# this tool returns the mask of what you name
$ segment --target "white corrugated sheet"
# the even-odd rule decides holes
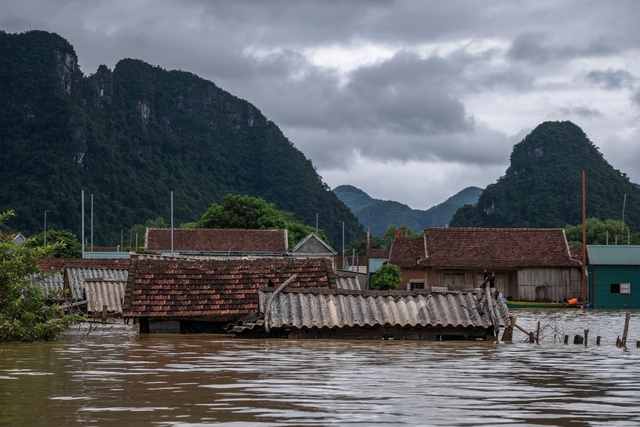
[[[68,285],[70,289],[72,298],[78,301],[84,300],[84,293],[85,279],[99,279],[107,281],[127,281],[128,274],[128,270],[124,269],[84,268],[66,268],[66,280],[68,280]]]
[[[269,318],[269,327],[324,328],[383,325],[398,326],[424,326],[479,327],[488,328],[492,326],[492,320],[482,293],[463,292],[452,292],[444,294],[390,295],[323,293],[281,292],[272,300]],[[492,300],[497,320],[500,326],[510,325],[509,311],[504,302]],[[265,304],[272,293],[260,291],[260,311],[265,313]]]
[[[85,283],[85,291],[87,299],[87,311],[95,313],[102,312],[104,305],[107,305],[108,312],[116,312],[122,315],[122,303],[126,282],[127,281],[107,281],[87,280]]]
[[[359,282],[357,276],[354,275],[350,276],[345,275],[343,276],[338,275],[336,278],[336,283],[337,289],[348,290],[355,290],[360,291],[361,287]]]

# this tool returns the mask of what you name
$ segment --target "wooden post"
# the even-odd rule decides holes
[[[103,305],[102,314],[102,323],[106,323],[107,319],[107,315],[108,307],[107,305]]]
[[[601,336],[597,336],[596,345],[599,346],[601,342]]]
[[[584,344],[585,348],[587,346],[588,338],[589,329],[585,329],[584,332]]]
[[[626,343],[629,325],[630,317],[630,313],[627,313],[625,318],[625,322],[622,340],[621,342],[621,346],[626,348]]]
[[[564,344],[568,344],[569,336],[570,335],[565,335],[564,338]]]
[[[539,339],[540,325],[540,321],[537,322],[537,327],[535,336],[536,342],[537,343],[539,344]]]
[[[529,337],[529,341],[530,343],[534,343],[535,341],[535,336],[534,332],[530,332]]]
[[[510,326],[506,327],[503,333],[502,339],[503,343],[505,341],[509,341],[509,342],[513,340],[513,330],[515,326],[517,317],[515,316],[510,316]]]

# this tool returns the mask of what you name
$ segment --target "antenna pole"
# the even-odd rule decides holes
[[[586,306],[587,298],[587,283],[586,270],[587,266],[586,243],[586,198],[585,183],[586,179],[585,176],[585,172],[583,169],[582,174],[582,247],[583,251],[582,258],[582,262],[583,266],[582,271],[582,294],[583,306]]]

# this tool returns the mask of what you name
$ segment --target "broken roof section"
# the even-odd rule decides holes
[[[286,229],[268,230],[222,229],[204,229],[200,228],[190,229],[173,229],[173,251],[183,253],[210,253],[278,255],[282,256],[288,251],[288,237]],[[172,247],[171,236],[171,229],[163,228],[147,228],[145,249],[151,251],[171,251]]]
[[[149,318],[206,318],[210,319],[231,318],[248,315],[258,310],[258,289],[262,286],[271,286],[276,287],[295,274],[297,275],[289,287],[336,288],[336,279],[329,260],[323,258],[313,259],[285,259],[279,258],[247,260],[183,259],[138,256],[133,258],[131,272],[125,292],[123,311],[124,317]]]
[[[563,229],[523,228],[502,229],[494,228],[426,228],[424,234],[425,258],[418,263],[421,267],[486,268],[550,267],[580,267],[581,263],[571,257],[565,234]]]

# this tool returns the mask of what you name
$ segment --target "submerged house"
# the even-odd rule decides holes
[[[419,266],[419,261],[425,258],[426,251],[425,248],[425,242],[424,238],[416,239],[399,238],[394,240],[389,256],[389,263],[396,265],[401,268],[401,281],[397,288],[400,290],[420,290],[425,289],[425,275],[424,270]]]
[[[563,229],[545,229],[523,228],[502,229],[484,228],[427,228],[424,232],[424,258],[417,262],[424,272],[424,284],[426,290],[470,290],[478,287],[489,275],[494,274],[492,285],[510,300],[531,301],[559,301],[566,297],[577,297],[582,295],[581,276],[582,263],[576,259],[572,258]]]
[[[85,279],[84,284],[87,303],[87,312],[96,315],[101,314],[106,307],[107,313],[122,315],[122,305],[124,296],[124,292],[126,284],[126,280],[104,280],[99,277],[94,279]]]
[[[588,265],[588,300],[594,308],[611,309],[640,309],[640,245],[587,245]]]
[[[124,296],[123,317],[138,319],[141,333],[224,332],[223,326],[258,311],[259,307],[258,291],[260,287],[275,288],[295,275],[290,286],[296,288],[338,289],[338,280],[328,259],[299,259],[265,258],[249,260],[232,259],[222,260],[207,258],[194,259],[138,255],[133,257]],[[339,281],[345,286],[352,286],[353,279],[343,278]]]
[[[259,295],[259,313],[228,326],[227,330],[239,336],[274,337],[297,339],[339,339],[378,340],[382,339],[409,340],[484,339],[494,336],[494,325],[485,292],[454,292],[440,293],[389,291],[352,292],[332,289],[287,289],[280,291],[261,287]],[[497,324],[496,328],[511,326],[509,311],[503,301],[492,299],[492,306]]]

